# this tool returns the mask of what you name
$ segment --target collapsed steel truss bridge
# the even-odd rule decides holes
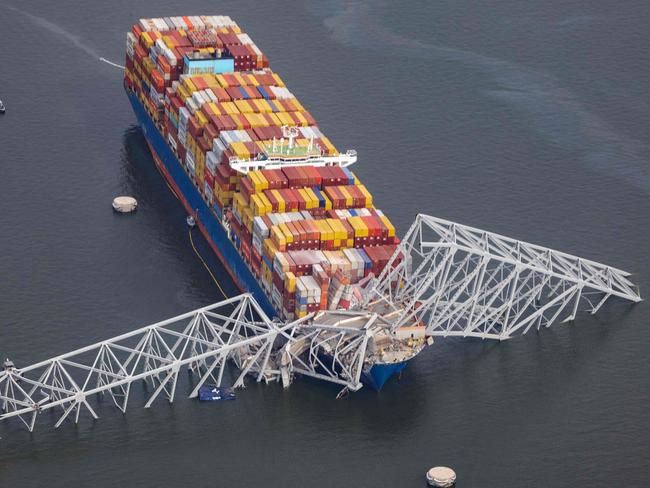
[[[179,372],[189,369],[197,378],[189,397],[195,397],[200,387],[207,383],[223,386],[227,362],[235,366],[234,387],[242,387],[248,375],[259,381],[281,381],[286,388],[295,375],[309,376],[337,384],[352,392],[361,388],[361,376],[376,334],[394,333],[403,326],[424,325],[428,336],[458,336],[502,340],[557,321],[572,321],[579,310],[596,313],[611,296],[635,302],[642,300],[628,272],[581,258],[426,215],[418,215],[381,275],[367,283],[357,310],[332,312],[328,315],[311,315],[290,323],[280,323],[269,318],[250,294],[245,294],[25,367],[17,367],[7,359],[0,374],[0,420],[17,418],[32,432],[39,414],[54,409],[60,412],[56,428],[69,418],[78,423],[82,409],[97,419],[91,400],[96,394],[107,395],[121,412],[126,411],[133,382],[149,381],[153,389],[144,406],[148,409],[159,396],[174,401]]]

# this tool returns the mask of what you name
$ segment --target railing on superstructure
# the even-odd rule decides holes
[[[306,165],[319,166],[335,166],[348,167],[357,161],[357,150],[348,150],[344,153],[333,155],[325,155],[322,149],[314,142],[314,137],[310,138],[308,146],[298,146],[294,140],[299,136],[298,127],[282,125],[283,137],[279,140],[274,137],[271,143],[265,145],[265,151],[259,158],[247,159],[239,158],[234,156],[229,158],[229,164],[231,168],[241,173],[245,174],[253,170],[280,168],[286,166],[302,166]]]

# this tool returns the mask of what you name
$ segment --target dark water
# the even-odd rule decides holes
[[[192,13],[229,13],[250,33],[338,147],[356,147],[361,157],[356,171],[403,233],[419,210],[556,248],[637,272],[643,291],[650,282],[648,211],[650,207],[648,62],[648,2],[506,0],[499,2],[444,0],[433,2],[199,2],[50,2],[5,0],[0,6],[0,95],[9,110],[0,120],[0,353],[24,365],[214,301],[220,296],[189,245],[183,214],[153,166],[121,86],[120,71],[96,60],[100,56],[122,62],[125,32],[138,17]],[[105,403],[98,408],[102,420],[53,429],[43,423],[34,434],[5,425],[0,443],[0,486],[297,486],[423,486],[423,472],[434,463],[455,467],[460,487],[583,486],[646,486],[650,471],[649,441],[650,309],[643,303],[635,307],[613,304],[596,317],[582,316],[575,322],[501,344],[444,340],[417,358],[399,381],[391,381],[380,394],[364,390],[343,401],[335,401],[336,388],[300,380],[287,392],[276,385],[248,387],[234,404],[205,405],[183,398],[145,410],[138,390],[125,417]],[[119,217],[110,212],[110,199],[125,192],[141,201],[137,215]]]

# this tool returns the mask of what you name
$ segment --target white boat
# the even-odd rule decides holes
[[[4,105],[2,101],[0,99],[0,114],[4,114],[6,110]]]

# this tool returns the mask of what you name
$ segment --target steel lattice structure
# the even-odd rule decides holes
[[[138,380],[150,381],[154,389],[146,403],[147,409],[161,393],[171,402],[174,398],[179,371],[184,367],[203,373],[191,396],[196,396],[199,387],[209,379],[221,384],[226,361],[231,358],[242,370],[234,385],[240,385],[245,374],[256,370],[258,382],[267,373],[266,366],[274,339],[282,330],[274,325],[250,295],[243,295],[169,319],[20,369],[8,364],[0,375],[0,397],[3,413],[0,419],[18,417],[31,432],[39,413],[56,408],[62,409],[62,413],[56,424],[56,428],[71,414],[77,423],[83,406],[93,417],[98,418],[88,399],[96,393],[108,394],[120,411],[125,412],[132,383]]]
[[[361,387],[360,378],[368,340],[371,336],[375,315],[363,315],[367,320],[362,328],[339,328],[311,321],[313,314],[288,324],[281,324],[270,320],[249,293],[227,300],[22,368],[17,368],[8,362],[0,375],[0,402],[2,409],[0,420],[16,417],[32,432],[39,414],[50,409],[60,409],[61,414],[56,423],[56,428],[71,416],[76,424],[84,407],[94,419],[98,417],[91,404],[93,395],[106,393],[121,412],[126,412],[131,385],[138,380],[148,381],[154,389],[144,405],[147,409],[160,395],[173,402],[179,373],[187,368],[199,377],[189,397],[196,397],[200,387],[207,382],[220,386],[225,383],[224,372],[228,362],[234,365],[238,373],[231,385],[235,388],[243,387],[245,376],[252,376],[257,380],[275,381],[281,378],[285,386],[289,386],[295,373],[332,382],[354,391]],[[321,352],[332,355],[328,364]]]
[[[381,305],[393,311],[395,328],[414,323],[424,323],[430,335],[474,337],[503,340],[526,332],[534,327],[548,326],[556,320],[571,321],[580,309],[596,313],[611,296],[636,302],[641,301],[638,289],[627,272],[579,257],[430,216],[419,214],[381,275],[370,285],[363,304],[367,307]]]
[[[502,340],[560,320],[573,320],[579,309],[595,313],[611,296],[637,302],[642,298],[627,272],[585,259],[430,216],[419,214],[381,275],[365,284],[361,310],[319,313],[285,324],[270,320],[250,294],[244,294],[20,369],[7,361],[0,375],[0,420],[18,417],[31,432],[39,413],[53,409],[62,411],[55,427],[71,416],[78,423],[82,407],[98,418],[89,400],[95,394],[108,394],[119,411],[126,412],[131,385],[137,380],[149,381],[154,389],[144,405],[147,409],[160,395],[173,402],[180,370],[187,368],[199,377],[189,397],[194,397],[207,381],[222,387],[228,361],[238,370],[231,386],[242,387],[246,376],[268,381],[281,380],[286,388],[297,374],[328,381],[344,387],[343,391],[360,389],[363,370],[373,364],[377,341],[382,344],[402,326],[424,325],[428,335],[473,337]]]

